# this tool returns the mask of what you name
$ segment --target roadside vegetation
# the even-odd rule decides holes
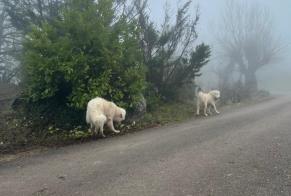
[[[47,0],[43,1],[31,0],[20,1],[16,0],[3,0],[0,6],[0,79],[1,85],[17,89],[12,93],[8,93],[7,89],[2,91],[1,99],[0,150],[5,152],[31,145],[57,145],[92,139],[92,134],[85,123],[85,111],[87,102],[92,98],[99,96],[108,99],[125,108],[128,112],[127,120],[120,128],[124,132],[176,122],[193,117],[195,109],[194,105],[196,82],[197,78],[201,76],[201,69],[209,62],[211,55],[210,46],[204,43],[197,43],[198,36],[197,27],[200,17],[199,8],[193,13],[190,9],[192,1],[188,0],[178,9],[174,19],[166,8],[161,28],[151,21],[146,0],[136,0],[132,1],[120,0]],[[234,95],[238,96],[236,91],[254,93],[258,92],[257,84],[250,85],[251,81],[255,81],[255,71],[272,60],[266,58],[273,50],[275,59],[276,46],[258,59],[254,59],[251,65],[242,64],[239,57],[245,53],[240,53],[242,47],[228,39],[225,44],[230,43],[235,48],[226,48],[224,52],[232,51],[237,53],[229,55],[229,65],[220,69],[221,77],[230,70],[234,70],[238,65],[242,71],[245,65],[252,70],[251,78],[245,75],[245,82],[239,80],[240,88],[233,89]],[[225,89],[229,81],[221,81],[219,88]],[[263,47],[262,42],[257,42],[261,48],[257,47],[257,54]],[[243,99],[246,94],[242,94],[239,99]],[[266,34],[266,39],[272,35]]]

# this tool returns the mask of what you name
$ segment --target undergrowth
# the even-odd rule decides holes
[[[67,126],[60,127],[58,124],[51,124],[43,117],[38,115],[37,119],[32,119],[29,117],[24,117],[20,114],[14,112],[10,112],[3,117],[1,121],[0,132],[0,153],[15,151],[23,149],[33,146],[60,146],[92,140],[102,138],[95,135],[89,130],[89,126],[85,124],[77,125],[71,126],[73,127],[67,130]],[[119,125],[115,125],[117,129],[121,130],[121,134],[124,134],[148,128],[161,126],[169,123],[180,122],[186,119],[193,117],[195,108],[192,104],[179,103],[175,102],[173,103],[161,104],[151,111],[146,113],[143,117],[135,121],[129,120]],[[108,138],[114,135],[109,129],[105,127],[105,133]],[[44,120],[46,126],[41,128],[39,120]],[[33,121],[37,121],[36,126],[32,126],[34,125]]]

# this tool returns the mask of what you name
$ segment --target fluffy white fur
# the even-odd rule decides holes
[[[213,90],[207,93],[203,92],[200,88],[198,91],[197,100],[197,115],[199,115],[200,109],[200,105],[203,104],[204,108],[204,115],[208,117],[207,110],[209,104],[212,105],[216,113],[218,114],[221,113],[217,110],[216,105],[216,100],[220,98],[220,91],[218,90]],[[209,112],[210,114],[210,109]]]
[[[118,106],[112,102],[111,102],[99,97],[96,97],[88,102],[87,107],[86,118],[86,122],[91,125],[90,126],[91,131],[94,127],[94,130],[95,134],[98,134],[98,129],[103,137],[105,137],[105,136],[103,132],[104,124],[108,124],[107,125],[113,132],[118,133],[121,131],[115,129],[113,123],[113,121],[118,122],[120,122],[119,123],[125,119],[126,114],[126,110]]]

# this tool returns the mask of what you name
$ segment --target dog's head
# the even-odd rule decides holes
[[[220,91],[218,90],[213,90],[208,93],[216,100],[220,98]]]
[[[120,107],[118,107],[115,112],[114,121],[119,122],[120,124],[121,121],[125,120],[126,112],[126,110]]]

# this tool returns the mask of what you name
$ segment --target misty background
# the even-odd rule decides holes
[[[291,93],[291,67],[290,63],[291,59],[290,55],[291,51],[291,35],[290,37],[291,27],[288,22],[291,18],[291,14],[290,10],[291,6],[291,1],[287,0],[281,0],[277,1],[273,0],[240,0],[240,2],[245,2],[252,5],[264,8],[268,10],[273,21],[273,33],[279,40],[283,48],[279,55],[280,57],[277,61],[265,66],[258,70],[257,77],[260,90],[261,89],[267,90],[273,93]],[[202,71],[203,75],[196,81],[206,89],[216,88],[216,77],[212,70],[218,63],[219,56],[217,53],[216,46],[215,33],[219,31],[219,23],[221,23],[221,15],[222,15],[226,4],[229,0],[195,0],[191,6],[194,14],[198,5],[200,12],[200,19],[197,27],[198,37],[196,44],[198,44],[202,41],[211,46],[212,52],[211,60],[208,65],[203,68]],[[158,1],[154,0],[149,0],[149,10],[151,19],[159,25],[163,22],[164,17],[165,7],[168,7],[171,14],[172,19],[175,19],[176,9],[186,1],[172,0],[162,0]],[[212,82],[209,78],[213,79]]]

